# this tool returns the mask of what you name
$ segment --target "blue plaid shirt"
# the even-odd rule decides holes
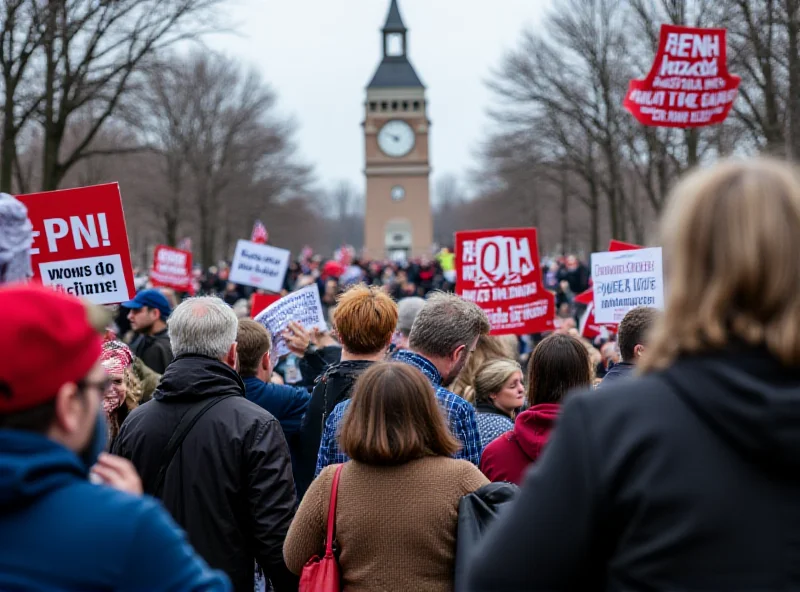
[[[394,355],[394,360],[416,367],[428,378],[434,387],[437,400],[446,413],[451,432],[462,443],[462,447],[453,457],[467,460],[478,466],[480,459],[481,451],[480,438],[474,409],[471,404],[441,386],[442,378],[435,366],[423,356],[402,349]],[[321,441],[316,469],[316,476],[328,465],[347,462],[350,458],[338,449],[337,432],[350,401],[348,400],[337,405],[327,419]]]

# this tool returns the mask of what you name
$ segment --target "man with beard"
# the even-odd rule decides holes
[[[472,405],[445,388],[455,380],[466,364],[477,343],[479,336],[489,334],[490,328],[487,316],[478,306],[452,294],[438,292],[431,295],[415,319],[409,338],[409,349],[396,352],[394,360],[416,367],[429,379],[434,388],[437,399],[446,415],[451,432],[463,445],[453,457],[468,460],[475,465],[479,465],[481,450],[475,412]],[[319,451],[316,472],[317,476],[327,465],[347,462],[347,456],[339,450],[336,435],[350,400],[336,406],[326,422]]]
[[[130,345],[132,353],[154,372],[162,375],[173,358],[166,322],[171,313],[171,307],[166,297],[158,289],[149,289],[138,292],[134,299],[123,303],[122,306],[130,311],[127,316],[132,328],[138,335]]]
[[[102,311],[82,304],[78,299],[42,287],[19,286],[0,289],[0,322],[4,328],[0,346],[0,542],[0,590],[228,591],[231,586],[223,573],[213,571],[196,555],[179,528],[156,500],[141,496],[142,484],[129,461],[103,453],[107,435],[102,402],[108,379],[100,363],[102,332],[107,320]]]

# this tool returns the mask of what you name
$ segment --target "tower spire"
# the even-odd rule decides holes
[[[391,2],[386,22],[383,28],[383,32],[400,32],[405,33],[407,29],[402,19],[399,9],[397,0],[391,0]]]

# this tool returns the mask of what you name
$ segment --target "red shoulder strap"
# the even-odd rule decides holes
[[[333,542],[335,534],[335,519],[337,503],[339,481],[341,472],[345,464],[340,464],[335,471],[332,483],[327,526],[326,548],[325,552],[327,556],[333,556]]]

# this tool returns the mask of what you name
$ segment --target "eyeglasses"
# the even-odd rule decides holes
[[[99,391],[101,395],[105,393],[107,389],[111,386],[112,382],[110,378],[106,376],[103,380],[95,381],[84,380],[80,380],[77,384],[80,390],[84,390],[88,388],[93,388]]]

